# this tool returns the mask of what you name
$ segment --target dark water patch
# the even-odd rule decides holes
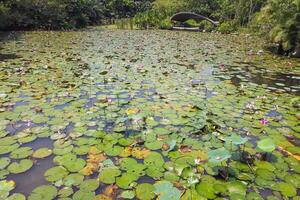
[[[70,105],[70,103],[68,102],[65,103],[60,105],[55,105],[54,108],[55,109],[61,110]]]
[[[0,53],[0,61],[11,60],[19,58],[20,58],[22,57],[16,54],[4,54]]]
[[[49,138],[39,138],[31,142],[27,143],[26,143],[22,146],[27,146],[33,148],[31,149],[36,150],[40,148],[46,148],[53,149],[53,141]]]
[[[270,72],[263,69],[258,68],[254,67],[254,69],[249,70],[249,67],[246,67],[236,72],[234,68],[231,69],[234,70],[229,72],[233,75],[231,75],[231,81],[234,85],[239,86],[244,82],[249,82],[254,83],[260,85],[265,85],[268,87],[279,89],[286,92],[290,93],[294,93],[298,95],[300,95],[300,90],[297,88],[300,84],[300,80],[297,75],[277,72]]]
[[[17,133],[25,130],[29,128],[43,126],[47,124],[45,123],[35,123],[29,120],[27,121],[18,121],[14,123],[9,123],[6,127],[6,131],[10,133],[12,135],[16,134]]]
[[[7,176],[7,180],[14,180],[16,184],[16,185],[15,189],[11,192],[17,193],[21,193],[25,195],[25,196],[29,196],[32,190],[39,186],[47,184],[50,184],[45,180],[44,175],[44,173],[49,169],[53,167],[54,167],[54,163],[52,161],[54,157],[54,155],[48,157],[43,159],[39,159],[35,160],[35,162],[32,168],[24,173],[13,175],[11,174]]]

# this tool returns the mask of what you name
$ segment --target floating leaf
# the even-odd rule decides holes
[[[198,184],[197,183],[196,190],[198,193],[200,195],[206,198],[210,199],[214,199],[216,197],[215,192],[213,185],[213,184],[206,182],[202,182]]]
[[[61,180],[69,174],[69,173],[64,167],[58,166],[56,167],[54,167],[47,170],[44,175],[46,180],[51,181],[49,182],[54,182],[60,180]]]
[[[145,200],[150,200],[154,198],[155,197],[155,193],[154,192],[155,188],[152,184],[146,183],[142,183],[144,184],[139,184],[136,188],[136,195],[138,199]]]
[[[52,154],[52,150],[47,148],[41,148],[37,150],[33,153],[32,157],[33,156],[35,158],[44,158],[50,156]]]
[[[74,194],[72,199],[75,200],[94,200],[95,194],[96,193],[89,191],[85,191],[79,190],[75,193]]]
[[[169,182],[167,181],[159,181],[154,184],[155,189],[154,193],[158,195],[160,200],[168,200],[170,199],[175,200],[179,200],[181,195],[181,192]]]
[[[79,190],[86,191],[95,191],[99,186],[99,181],[95,179],[89,179],[87,180],[86,180],[81,183],[79,188],[81,189]]]
[[[33,162],[31,160],[25,159],[18,162],[14,162],[9,165],[7,169],[12,173],[15,174],[22,173],[28,170],[33,166]]]
[[[122,176],[116,178],[116,183],[120,188],[125,189],[129,189],[133,187],[136,183],[135,182],[138,178],[137,176],[132,174],[126,173],[124,174],[122,174]]]
[[[43,185],[34,189],[31,193],[28,198],[28,200],[50,200],[54,199],[57,195],[57,190],[54,186],[48,185]]]
[[[297,191],[295,187],[293,185],[283,182],[279,182],[281,183],[277,183],[275,186],[275,188],[276,190],[281,192],[283,196],[289,197],[293,197],[297,195]]]
[[[231,156],[230,152],[223,147],[218,149],[212,150],[208,153],[209,157],[209,161],[212,162],[221,162],[226,160],[230,158]]]
[[[8,200],[26,200],[26,198],[23,194],[19,193],[15,193],[13,194],[6,199]]]
[[[257,142],[257,145],[258,149],[264,152],[272,152],[274,151],[276,147],[272,139],[268,138],[261,140]]]
[[[8,166],[10,162],[10,158],[6,157],[2,157],[1,159],[0,157],[0,170],[4,169]]]
[[[22,159],[27,157],[33,153],[33,151],[31,147],[22,147],[20,148],[19,148],[15,150],[10,153],[10,158],[17,159]]]
[[[242,136],[235,134],[233,134],[229,137],[225,138],[225,142],[226,141],[235,145],[240,145],[245,144],[248,140],[248,138],[246,137],[240,137]]]
[[[103,169],[99,174],[99,180],[104,183],[107,184],[111,184],[115,183],[115,181],[116,177],[120,175],[121,173],[121,171],[116,167],[110,167]]]
[[[121,197],[125,199],[133,199],[135,196],[135,192],[134,191],[126,190],[127,191],[123,191],[121,194]]]

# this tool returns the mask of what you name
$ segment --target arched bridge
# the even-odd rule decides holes
[[[206,20],[210,22],[211,23],[216,26],[217,24],[218,26],[219,22],[213,20],[201,15],[195,13],[189,12],[180,12],[176,14],[171,17],[171,21],[184,22],[190,19],[199,20]]]

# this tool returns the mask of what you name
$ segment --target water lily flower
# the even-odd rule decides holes
[[[222,63],[219,67],[220,70],[223,71],[225,70],[225,65],[223,64]]]
[[[29,128],[32,124],[32,121],[31,120],[27,120],[27,125]]]
[[[111,98],[107,98],[107,101],[110,105],[113,101]]]
[[[268,120],[267,120],[263,118],[263,119],[260,120],[260,124],[265,125],[268,123]]]

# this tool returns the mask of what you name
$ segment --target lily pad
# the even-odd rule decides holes
[[[11,172],[11,173],[16,174],[22,173],[28,170],[33,166],[33,162],[32,161],[28,159],[24,159],[19,162],[14,162],[9,165],[7,169]]]
[[[72,186],[76,186],[80,185],[83,181],[84,180],[84,176],[80,174],[76,173],[77,174],[70,174],[63,179],[63,181],[64,185],[69,187]]]
[[[52,154],[52,150],[47,148],[41,148],[37,150],[33,153],[32,157],[33,156],[35,158],[44,158],[50,156]]]
[[[117,176],[121,175],[121,171],[116,167],[110,167],[103,169],[99,174],[99,180],[104,183],[107,184],[111,184],[115,183],[115,180]]]
[[[246,137],[240,137],[242,136],[235,134],[233,134],[229,137],[225,138],[225,142],[226,141],[235,145],[239,145],[244,144],[248,141],[248,138]]]
[[[95,191],[99,186],[99,181],[95,179],[89,179],[84,181],[80,184],[80,186],[79,187],[81,191]]]
[[[122,176],[116,178],[116,183],[120,188],[125,189],[129,189],[133,187],[136,183],[135,182],[138,178],[137,176],[132,174],[126,173],[124,174],[122,174]]]
[[[7,157],[3,157],[1,158],[0,159],[0,170],[5,169],[9,164],[11,160],[9,160],[11,159]]]
[[[213,185],[213,184],[206,182],[202,182],[198,184],[197,183],[196,190],[198,193],[200,195],[206,198],[210,199],[214,199],[216,196],[215,191]]]
[[[54,186],[48,185],[43,185],[34,189],[31,193],[28,198],[28,200],[53,200],[57,195],[57,190]]]
[[[216,162],[216,163],[225,161],[226,160],[230,158],[231,156],[230,152],[223,147],[218,149],[212,150],[208,153],[209,157],[209,161],[212,162]]]
[[[272,139],[268,138],[261,140],[257,142],[257,148],[262,151],[265,152],[272,152],[274,151],[276,147]]]
[[[154,198],[155,197],[155,193],[154,192],[155,188],[152,184],[146,183],[142,183],[144,184],[139,184],[136,189],[136,195],[138,199],[145,200],[150,200]]]
[[[26,200],[26,198],[23,194],[19,193],[15,193],[13,194],[6,199],[8,200]]]
[[[135,192],[130,190],[125,190],[127,191],[123,191],[120,196],[125,199],[133,199],[135,196]]]
[[[170,199],[175,200],[179,200],[181,195],[180,191],[169,182],[167,181],[159,181],[154,184],[155,189],[154,193],[158,195],[160,200],[168,200]]]
[[[44,175],[46,180],[51,181],[49,182],[54,182],[60,180],[61,180],[69,174],[69,173],[64,167],[58,166],[56,167],[54,167],[47,170]]]
[[[283,196],[289,197],[293,197],[297,195],[297,191],[295,187],[293,185],[283,182],[279,182],[281,183],[277,183],[275,187],[277,191],[280,191],[281,192]]]
[[[10,158],[15,159],[21,159],[26,158],[33,153],[33,151],[31,147],[22,147],[20,148],[19,148],[15,150],[10,153]]]

